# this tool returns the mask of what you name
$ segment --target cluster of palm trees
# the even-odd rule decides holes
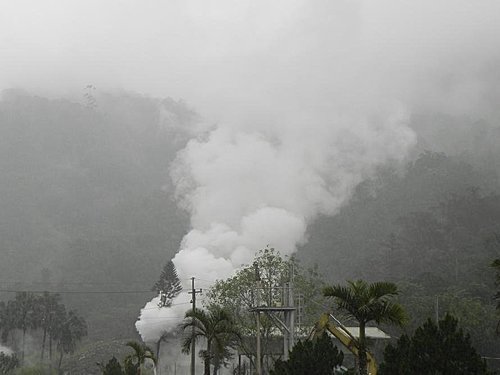
[[[214,375],[217,375],[221,366],[225,364],[227,360],[231,358],[230,348],[234,348],[241,338],[238,328],[233,318],[226,310],[219,306],[215,305],[210,305],[206,311],[201,309],[189,310],[186,314],[186,318],[181,327],[184,331],[188,329],[193,330],[194,335],[187,335],[182,342],[182,348],[183,352],[189,354],[191,350],[193,340],[205,339],[206,348],[200,352],[200,356],[204,359],[204,375],[210,375],[211,365],[214,367]]]
[[[76,348],[76,344],[87,334],[87,326],[85,320],[74,311],[67,311],[61,300],[60,295],[47,292],[36,294],[29,292],[17,292],[14,299],[4,302],[0,301],[0,327],[2,342],[17,349],[20,354],[20,364],[24,363],[26,337],[27,332],[33,333],[37,332],[41,336],[40,351],[40,361],[43,361],[48,348],[49,361],[52,362],[54,347],[59,354],[58,365],[60,369],[64,354],[73,353]],[[16,341],[19,331],[21,335],[21,345]]]

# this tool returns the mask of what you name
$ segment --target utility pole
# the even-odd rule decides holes
[[[195,347],[195,335],[194,316],[193,318],[192,333],[191,354],[191,375],[195,375],[195,364],[196,360]],[[202,289],[195,290],[195,277],[191,277],[192,284],[192,288],[190,292],[187,293],[192,294],[192,301],[191,299],[192,307],[192,311],[194,312],[196,308],[196,294],[198,293],[202,294]]]
[[[261,362],[261,341],[260,312],[258,309],[260,306],[261,281],[258,265],[254,264],[255,269],[256,281],[256,308],[257,306],[256,315],[256,325],[257,323],[256,330],[256,375],[262,375]]]

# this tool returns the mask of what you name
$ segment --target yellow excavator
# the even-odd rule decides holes
[[[347,329],[341,322],[332,315],[327,313],[323,313],[307,339],[311,340],[319,337],[326,331],[330,332],[335,337],[351,352],[359,359],[359,342]],[[376,361],[370,352],[366,351],[367,364],[368,375],[377,375]]]

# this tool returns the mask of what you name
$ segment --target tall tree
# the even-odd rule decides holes
[[[7,342],[10,334],[16,327],[16,314],[14,310],[14,304],[10,301],[6,303],[4,301],[0,301],[0,322],[1,338],[3,342]]]
[[[231,314],[241,333],[250,336],[256,334],[256,324],[255,313],[248,311],[256,305],[256,269],[258,269],[261,284],[260,302],[270,306],[282,306],[285,302],[283,297],[284,285],[293,279],[293,290],[295,297],[302,297],[295,300],[301,312],[301,324],[297,326],[305,335],[323,311],[322,305],[325,299],[322,294],[323,282],[316,269],[305,269],[294,259],[284,259],[274,248],[266,248],[259,251],[254,259],[253,264],[243,267],[233,276],[225,280],[218,280],[208,291],[207,296],[210,303],[221,306]],[[273,345],[276,323],[266,316],[261,316],[262,350],[265,351]],[[239,343],[238,350],[251,358],[255,358],[255,349],[244,340]],[[267,369],[272,367],[272,361],[266,356],[266,360],[262,365]]]
[[[233,343],[235,339],[239,339],[240,335],[232,318],[227,311],[218,306],[212,305],[207,311],[199,309],[189,310],[185,315],[186,320],[181,326],[184,331],[189,328],[189,333],[183,341],[182,346],[183,352],[189,354],[191,350],[192,340],[197,341],[202,338],[206,340],[206,349],[200,352],[204,360],[204,375],[210,375],[211,369],[211,364],[214,364],[217,372],[217,365],[222,362],[222,356],[228,352],[225,349]],[[191,333],[194,326],[194,338]]]
[[[378,282],[369,284],[362,280],[348,281],[348,286],[336,285],[324,288],[324,295],[328,297],[333,297],[339,309],[344,311],[358,322],[359,326],[359,375],[367,375],[367,357],[366,353],[367,349],[366,330],[367,324],[371,322],[382,323],[389,323],[398,325],[402,325],[406,322],[407,318],[406,314],[402,306],[392,301],[391,298],[398,294],[398,289],[395,284],[387,282]]]
[[[170,307],[174,298],[182,291],[182,287],[176,270],[172,260],[169,260],[164,266],[161,273],[159,280],[154,284],[152,290],[162,294],[163,299],[162,305],[166,307]]]
[[[59,355],[58,368],[61,369],[62,359],[64,354],[70,354],[75,351],[77,342],[81,341],[81,339],[87,335],[87,325],[84,319],[80,317],[73,311],[69,311],[64,320],[56,329],[56,334],[57,348],[59,351]]]
[[[37,298],[36,302],[37,302],[39,325],[43,332],[42,340],[41,353],[41,359],[43,362],[47,336],[57,323],[57,316],[61,314],[64,307],[60,303],[61,298],[59,294],[52,294],[45,291],[41,296]]]
[[[447,375],[484,375],[489,374],[484,361],[471,344],[470,337],[459,328],[457,319],[446,313],[446,316],[436,324],[430,319],[415,331],[412,337],[405,335],[401,336],[395,345],[389,344],[384,351],[384,361],[380,366],[380,375],[432,375],[436,374]]]
[[[24,363],[25,351],[25,339],[27,330],[31,328],[37,328],[38,318],[36,312],[36,301],[35,297],[33,293],[25,292],[17,292],[14,301],[8,301],[11,303],[12,309],[10,313],[14,313],[15,324],[15,328],[22,330],[22,342],[21,363]]]

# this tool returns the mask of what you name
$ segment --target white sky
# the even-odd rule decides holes
[[[334,108],[374,106],[382,100],[393,100],[417,106],[438,106],[450,111],[485,110],[483,96],[496,94],[500,45],[500,1],[440,0],[272,0],[84,0],[4,0],[0,14],[0,88],[18,87],[58,95],[70,92],[78,93],[89,83],[100,89],[124,89],[162,97],[184,98],[203,114],[216,118],[247,116],[285,117],[290,113],[297,114],[297,108],[326,115]]]

